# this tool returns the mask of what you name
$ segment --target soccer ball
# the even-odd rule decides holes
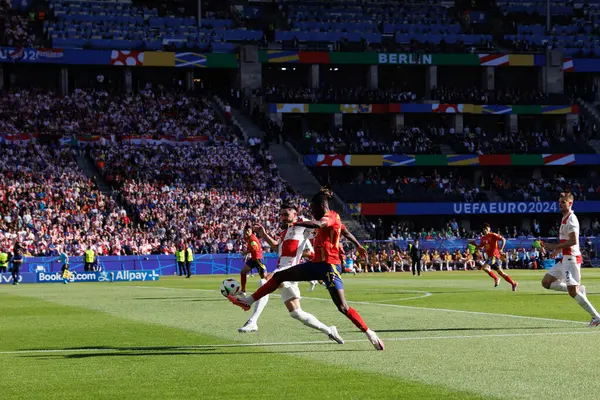
[[[240,285],[236,280],[232,278],[227,278],[229,279],[224,280],[221,285],[221,291],[222,295],[226,297],[230,295],[234,296],[235,295],[240,291]]]

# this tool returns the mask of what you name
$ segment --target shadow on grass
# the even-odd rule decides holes
[[[21,356],[22,358],[54,360],[59,359],[80,359],[106,357],[143,357],[166,356],[210,356],[233,355],[270,354],[305,354],[315,352],[321,352],[324,350],[300,350],[264,351],[239,351],[215,351],[217,348],[203,348],[196,351],[187,350],[177,351],[170,350],[168,351],[146,350],[148,351],[134,350],[118,350],[104,353],[100,352],[81,353],[69,354],[25,354]],[[339,348],[333,347],[326,352],[363,352],[365,351],[372,352],[372,349],[359,349]]]
[[[455,331],[459,332],[464,331],[495,331],[518,330],[545,330],[560,329],[564,330],[566,328],[563,326],[539,326],[535,327],[482,327],[478,328],[474,327],[462,328],[458,327],[454,328],[436,328],[414,329],[373,329],[378,333],[400,333],[423,332],[451,332]],[[340,331],[340,333],[351,333],[356,331]]]
[[[225,299],[223,298],[209,298],[187,297],[158,297],[154,298],[150,297],[148,298],[135,298],[132,300],[172,300],[177,301],[184,300],[196,302],[211,302],[222,301]]]

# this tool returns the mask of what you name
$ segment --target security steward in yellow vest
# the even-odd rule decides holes
[[[95,254],[95,253],[91,246],[84,252],[84,272],[93,271],[94,268]]]
[[[184,248],[180,246],[176,249],[175,256],[176,254],[176,259],[179,271],[179,276],[181,276],[184,274],[185,266],[185,258],[186,260]]]
[[[1,251],[0,254],[0,273],[7,273],[8,266],[9,260],[9,254],[3,251]]]
[[[185,267],[186,271],[185,272],[187,273],[186,277],[189,278],[191,277],[191,265],[194,259],[193,253],[193,249],[189,246],[188,246],[185,251],[186,258],[185,263]]]

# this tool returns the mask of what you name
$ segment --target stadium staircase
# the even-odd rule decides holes
[[[270,151],[282,177],[298,192],[306,198],[310,198],[319,191],[321,186],[316,179],[305,166],[302,157],[288,141],[283,144],[270,144]],[[362,217],[355,218],[349,211],[346,205],[341,198],[335,195],[331,205],[334,210],[339,212],[347,228],[355,235],[358,240],[367,240],[372,238],[369,233],[368,222]]]
[[[257,137],[262,138],[263,134],[261,130],[253,123],[249,119],[245,117],[241,111],[235,108],[231,107],[231,123],[235,126],[241,131],[245,141],[247,141],[251,138],[255,138]],[[214,108],[219,111],[223,115],[226,106],[225,102],[218,96],[215,95],[213,98],[214,102],[219,106]]]
[[[285,144],[271,144],[269,149],[283,179],[287,181],[290,186],[305,197],[309,198],[319,191],[320,185],[316,179],[304,165],[302,156],[298,153],[290,143],[286,142]],[[353,216],[344,202],[337,196],[335,196],[332,203],[332,208],[339,212],[345,224],[352,233],[360,240],[371,239],[369,222],[362,216]],[[240,129],[246,141],[250,138],[255,137],[264,138],[264,133],[238,109],[231,107],[231,122]],[[226,105],[218,96],[214,96],[214,100],[222,111]]]
[[[98,187],[102,194],[108,197],[114,197],[112,188],[110,186],[104,179],[99,172],[98,168],[94,164],[93,160],[84,152],[79,152],[76,158],[79,167]]]

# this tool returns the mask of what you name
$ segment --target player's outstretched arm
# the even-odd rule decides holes
[[[280,243],[277,241],[267,233],[265,229],[262,225],[258,224],[254,229],[262,238],[264,238],[272,249],[276,249]]]
[[[344,225],[343,224],[341,234],[342,232],[342,236],[349,240],[356,247],[359,254],[366,257],[367,252],[357,239],[350,233]]]
[[[298,226],[307,228],[312,229],[324,228],[328,226],[330,226],[330,222],[329,218],[325,217],[318,221],[313,220],[311,221],[300,221],[300,220],[294,223],[294,226]]]

